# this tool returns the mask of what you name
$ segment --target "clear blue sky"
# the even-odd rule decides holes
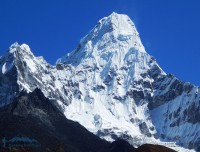
[[[13,42],[26,43],[30,46],[34,54],[38,56],[43,56],[49,63],[54,64],[57,58],[58,58],[73,50],[76,46],[81,38],[89,32],[97,22],[101,18],[110,14],[114,11],[118,13],[123,13],[129,15],[136,25],[147,52],[156,58],[160,66],[168,73],[172,73],[182,80],[191,82],[200,86],[200,1],[198,0],[0,0],[0,56],[4,53]]]

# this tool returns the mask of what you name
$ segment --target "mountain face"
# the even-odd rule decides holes
[[[68,104],[72,95],[64,89],[66,88],[73,87],[72,89],[75,93],[76,87],[71,80],[66,76],[71,74],[64,70],[60,70],[57,66],[55,67],[50,65],[41,57],[35,57],[28,46],[25,44],[21,45],[14,43],[9,49],[4,56],[0,57],[0,65],[1,69],[0,74],[1,79],[0,83],[1,91],[1,104],[2,106],[8,103],[20,92],[24,90],[28,92],[32,92],[36,87],[40,88],[45,94],[49,98],[58,100],[56,102],[62,101],[62,104]],[[9,91],[9,96],[7,95]],[[65,84],[65,87],[62,85]]]
[[[49,152],[53,151],[60,152],[89,152],[87,151],[96,152],[143,152],[147,151],[148,152],[152,149],[157,149],[161,151],[165,150],[167,152],[175,152],[170,149],[163,146],[151,145],[148,146],[144,145],[137,149],[133,148],[129,143],[123,140],[118,140],[112,143],[110,143],[98,137],[91,133],[86,129],[78,123],[67,119],[63,113],[47,98],[43,94],[40,89],[36,88],[32,93],[21,92],[20,94],[12,103],[4,107],[0,108],[0,131],[0,137],[4,137],[4,142],[2,145],[0,142],[0,150],[7,151],[9,144],[11,145],[18,140],[22,144],[24,138],[31,143],[38,144],[35,147],[31,146],[23,147],[22,149],[18,148],[18,151],[22,151]]]
[[[26,44],[20,45],[15,43],[9,49],[0,59],[0,105],[4,106],[13,101],[22,91],[31,92],[37,88],[41,89],[45,96],[50,99],[52,103],[58,107],[67,118],[78,122],[92,132],[100,137],[109,141],[113,141],[119,138],[125,139],[134,146],[138,146],[145,143],[156,143],[163,144],[176,149],[176,145],[168,142],[174,142],[186,148],[200,150],[200,120],[199,113],[200,97],[199,88],[191,84],[179,80],[171,74],[166,74],[159,66],[154,58],[145,51],[136,28],[134,24],[128,16],[115,13],[100,20],[97,24],[80,42],[77,48],[72,52],[59,59],[55,66],[50,65],[41,57],[35,57],[28,46]]]
[[[20,135],[20,136],[24,137],[24,136],[32,139],[37,140],[40,146],[36,147],[31,147],[33,150],[42,152],[55,149],[58,145],[62,145],[64,151],[66,152],[70,151],[71,152],[85,152],[92,151],[97,152],[104,151],[106,152],[109,148],[109,143],[99,138],[88,131],[83,127],[79,124],[70,120],[67,120],[65,116],[51,103],[49,99],[45,98],[42,92],[38,88],[31,93],[21,92],[19,96],[10,104],[0,109],[0,114],[1,118],[0,123],[1,123],[0,127],[1,131],[0,133],[0,137],[4,137],[8,140]],[[3,148],[1,143],[0,148]]]

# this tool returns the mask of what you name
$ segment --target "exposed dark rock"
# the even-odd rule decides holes
[[[181,107],[179,107],[175,112],[174,110],[173,117],[174,118],[178,118],[180,115]]]
[[[130,90],[127,92],[127,96],[128,95],[135,100],[136,104],[138,105],[142,99],[145,99],[144,92],[142,91],[134,90]]]
[[[100,134],[110,134],[116,141],[111,144],[106,141],[101,139],[88,131],[83,127],[79,123],[68,120],[58,108],[49,101],[43,94],[39,89],[35,89],[32,93],[26,94],[28,93],[23,92],[10,104],[0,109],[0,131],[0,137],[8,139],[21,135],[37,140],[41,147],[35,148],[31,147],[29,150],[40,152],[55,151],[55,149],[65,152],[133,152],[136,150],[130,144],[123,140],[118,140],[117,136],[109,130],[103,130],[102,132],[98,131],[100,137]],[[124,134],[120,137],[123,138],[130,138]],[[145,123],[141,128],[145,128]],[[4,146],[0,144],[0,149]],[[9,150],[5,148],[4,150]]]
[[[4,74],[3,75],[0,71],[0,106],[8,104],[14,99],[13,92],[17,93],[16,94],[16,96],[19,92],[19,85],[17,83],[17,70],[15,66],[13,66],[10,70],[10,71]],[[5,95],[6,93],[6,97]]]
[[[149,144],[145,144],[141,146],[135,151],[138,152],[176,152],[173,150],[160,145],[153,145]]]
[[[43,93],[37,88],[33,93],[27,94],[28,93],[23,93],[11,104],[5,107],[0,109],[0,118],[1,116],[0,123],[0,137],[4,137],[10,139],[20,134],[37,140],[42,146],[36,151],[43,151],[47,148],[53,149],[53,148],[62,143],[66,152],[70,151],[79,152],[79,151],[84,152],[95,151],[93,152],[100,151],[105,151],[109,145],[109,143],[101,139],[89,132],[83,127],[79,123],[68,120],[66,118],[48,99],[44,97]]]
[[[123,140],[119,140],[121,139],[117,140],[110,145],[110,152],[135,152],[136,151],[135,148],[134,148],[127,142]]]
[[[110,86],[112,83],[113,78],[109,75],[107,75],[104,81],[104,84]]]
[[[192,84],[188,83],[186,83],[175,78],[173,75],[169,74],[167,75],[157,79],[153,84],[153,88],[161,91],[165,90],[167,87],[168,85],[169,87],[169,88],[167,92],[163,94],[160,95],[159,93],[154,96],[152,100],[153,101],[150,101],[148,106],[150,109],[151,110],[157,107],[174,99],[179,96],[185,92],[189,93],[195,87]],[[166,81],[168,83],[162,83]]]
[[[186,111],[185,109],[185,113],[184,111],[186,121],[187,121],[194,124],[196,123],[200,123],[200,109],[199,105],[197,105],[199,106],[195,105],[195,103],[192,103],[187,109]]]
[[[139,127],[141,131],[143,134],[149,136],[147,137],[151,137],[151,133],[149,131],[147,124],[144,122],[143,122],[139,124]]]
[[[64,67],[60,64],[56,64],[56,69],[59,70],[64,70]]]
[[[96,85],[98,86],[93,87],[93,90],[96,92],[100,92],[100,91],[105,89],[105,87],[101,85]]]

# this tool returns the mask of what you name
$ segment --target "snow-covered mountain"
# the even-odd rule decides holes
[[[182,146],[192,149],[200,150],[200,110],[199,108],[200,94],[197,87],[189,83],[183,82],[179,80],[174,76],[170,74],[166,74],[159,66],[154,58],[145,51],[136,28],[134,24],[128,16],[115,13],[100,20],[94,28],[81,40],[79,45],[74,51],[59,59],[55,66],[50,65],[41,57],[35,57],[26,44],[20,45],[16,43],[12,45],[6,53],[0,59],[0,102],[1,106],[6,105],[22,91],[32,92],[35,88],[39,87],[50,100],[60,108],[67,118],[73,120],[77,121],[95,134],[108,140],[112,141],[120,137],[128,141],[135,146],[145,143],[152,143],[165,144],[176,149],[174,142]]]

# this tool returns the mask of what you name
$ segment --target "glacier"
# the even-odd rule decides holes
[[[28,45],[15,43],[11,45],[9,49],[0,59],[0,106],[4,106],[8,104],[22,91],[31,92],[36,88],[40,88],[46,97],[47,97],[64,113],[67,118],[78,122],[93,133],[109,141],[113,141],[119,138],[125,139],[135,147],[145,143],[161,144],[179,151],[200,151],[200,115],[200,98],[199,87],[193,85],[187,82],[183,82],[171,74],[166,74],[158,65],[155,58],[147,53],[142,43],[138,32],[135,25],[127,15],[121,14],[113,13],[107,17],[102,18],[97,24],[80,42],[75,50],[57,60],[56,65],[51,65],[45,61],[43,57],[35,57]]]

